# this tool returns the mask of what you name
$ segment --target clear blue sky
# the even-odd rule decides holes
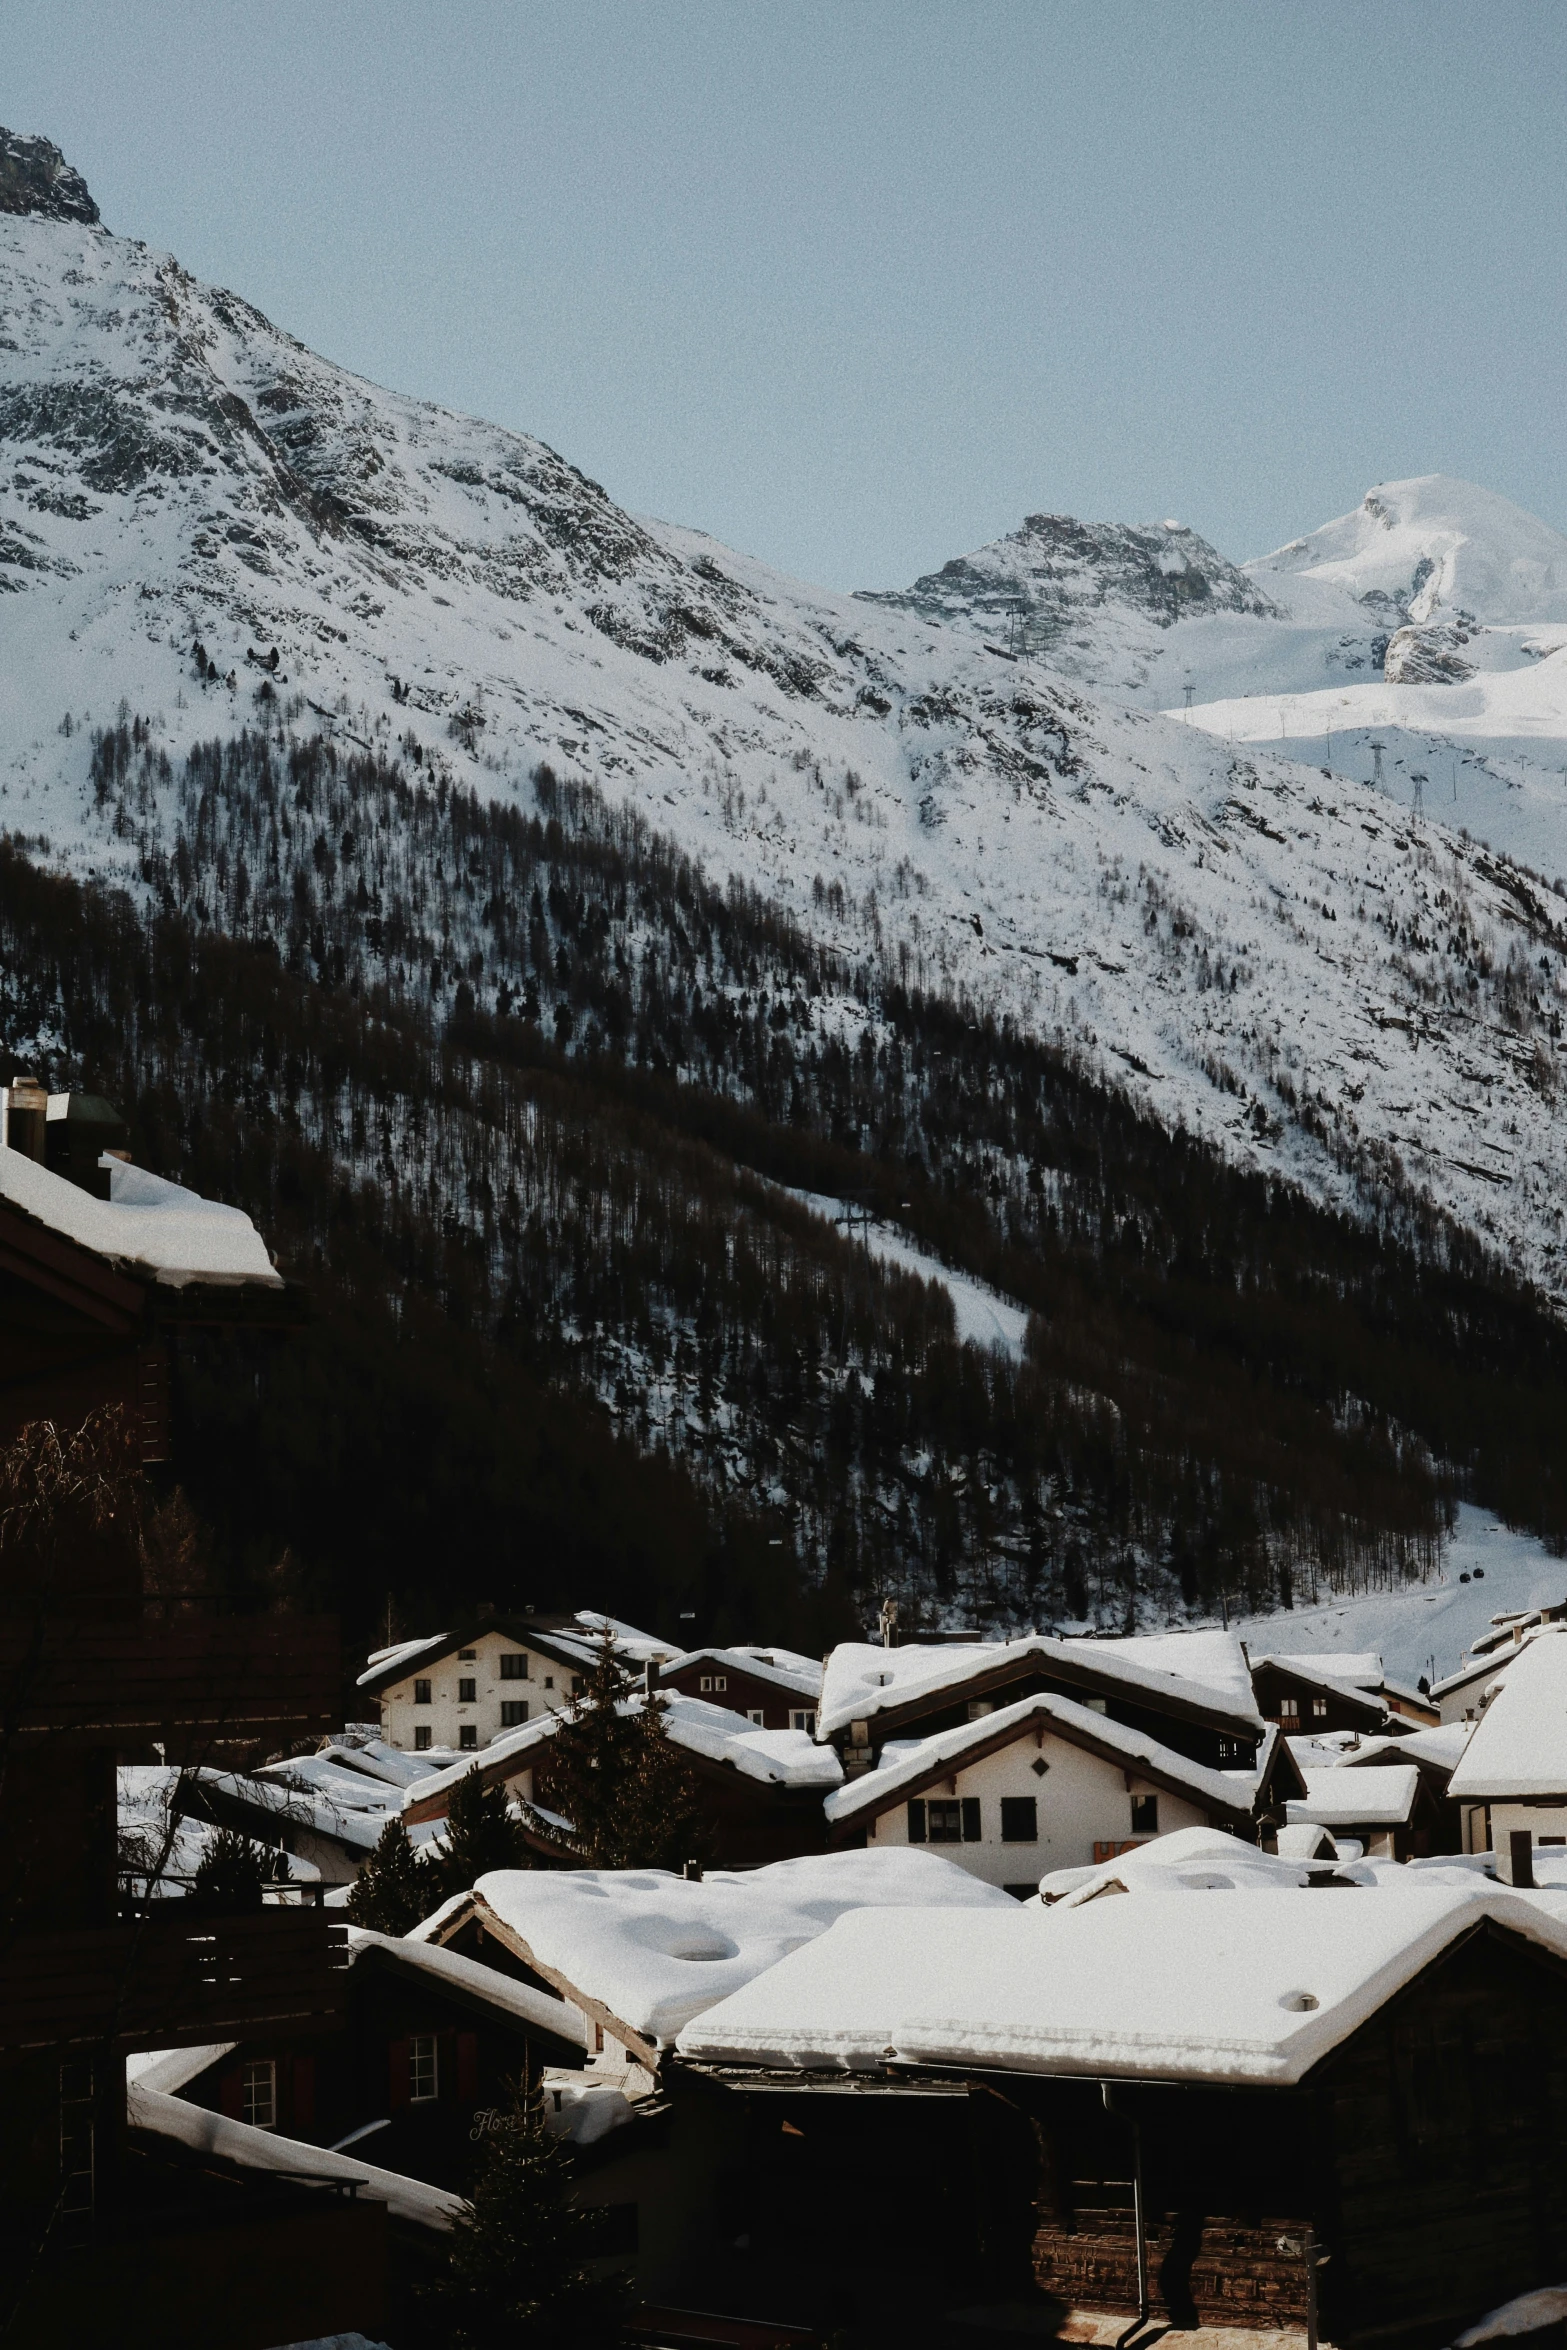
[[[316,349],[379,380],[540,434],[634,509],[690,522],[803,576],[841,586],[898,584],[1045,508],[1108,519],[1182,518],[1240,559],[1350,508],[1373,481],[1438,469],[1474,478],[1567,528],[1567,10],[1556,0],[1032,0],[732,0],[471,4],[0,0],[0,123],[51,135],[86,174],[111,228],[173,250],[196,274],[237,289]]]

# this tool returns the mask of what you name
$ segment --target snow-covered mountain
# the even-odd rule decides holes
[[[1437,474],[1377,486],[1354,511],[1245,566],[1246,574],[1287,610],[1297,611],[1301,587],[1346,591],[1361,603],[1371,602],[1418,625],[1464,613],[1481,622],[1567,623],[1567,538],[1495,492]]]
[[[634,806],[718,878],[737,875],[825,940],[1067,1041],[1158,1114],[1359,1213],[1396,1195],[1457,1219],[1551,1291],[1566,1238],[1558,1068],[1567,998],[1567,901],[1486,852],[1318,765],[1232,748],[1204,728],[1127,706],[1119,676],[1092,699],[1048,656],[1016,660],[986,644],[994,617],[893,607],[809,589],[688,530],[633,518],[542,443],[381,390],[311,354],[246,304],[84,216],[81,192],[11,140],[0,236],[0,826],[47,841],[80,870],[133,873],[133,854],[88,792],[86,734],[124,708],[143,714],[175,770],[194,741],[252,726],[343,735],[509,798],[541,759]],[[1100,602],[1127,630],[1292,632],[1202,541],[1175,532],[1106,534],[1099,552],[1122,584]],[[1162,597],[1221,609],[1158,629]]]

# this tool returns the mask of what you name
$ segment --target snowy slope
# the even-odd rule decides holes
[[[1461,610],[1484,622],[1567,622],[1567,538],[1495,492],[1439,474],[1376,486],[1353,512],[1245,566],[1246,572],[1269,597],[1293,610],[1296,582],[1348,590],[1357,600],[1378,599],[1418,624]]]
[[[542,444],[382,391],[314,357],[233,296],[199,286],[169,259],[77,219],[1,216],[0,229],[0,824],[48,839],[79,868],[127,871],[131,853],[90,805],[83,726],[144,711],[175,767],[193,741],[252,722],[407,746],[454,778],[509,797],[541,756],[634,804],[720,878],[737,874],[854,957],[874,956],[1069,1043],[1158,1112],[1338,1203],[1404,1189],[1454,1214],[1554,1292],[1563,1231],[1563,1121],[1556,1094],[1567,905],[1430,824],[1413,824],[1354,784],[1269,756],[1237,755],[1203,729],[1090,699],[1048,669],[989,651],[975,632],[800,586],[687,530],[635,521]],[[1222,625],[1281,628],[1238,612]]]

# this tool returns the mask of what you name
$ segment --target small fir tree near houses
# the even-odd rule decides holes
[[[505,1785],[485,1786],[476,1763],[451,1791],[443,1853],[438,1862],[442,1897],[469,1890],[487,1872],[529,1866],[530,1857],[525,1827],[511,1811]]]
[[[668,1704],[654,1692],[635,1696],[633,1679],[614,1654],[612,1638],[607,1632],[598,1639],[596,1657],[535,1774],[535,1788],[546,1808],[524,1803],[524,1815],[536,1835],[579,1864],[600,1868],[676,1867],[706,1858],[710,1840],[697,1781],[668,1735],[664,1717]]]
[[[354,1925],[390,1936],[402,1937],[427,1916],[442,1898],[443,1888],[434,1868],[416,1854],[401,1816],[389,1818],[348,1896],[347,1915]]]
[[[482,2139],[468,2203],[453,2223],[448,2274],[428,2290],[442,2350],[568,2350],[605,2350],[620,2339],[628,2289],[622,2278],[594,2273],[604,2226],[600,2212],[572,2208],[573,2160],[564,2145],[547,2135],[541,2098],[526,2099],[514,2090],[511,2111],[500,2114]]]

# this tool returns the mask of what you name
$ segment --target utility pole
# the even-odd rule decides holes
[[[1190,713],[1193,703],[1195,689],[1193,683],[1189,681],[1183,685],[1186,721],[1189,725],[1190,719]]]
[[[1413,813],[1418,816],[1423,814],[1423,787],[1428,778],[1422,771],[1412,771],[1411,780],[1413,791]]]
[[[1370,744],[1374,760],[1374,768],[1373,787],[1380,793],[1384,787],[1383,767],[1382,763],[1385,746],[1382,742],[1373,740]]]

